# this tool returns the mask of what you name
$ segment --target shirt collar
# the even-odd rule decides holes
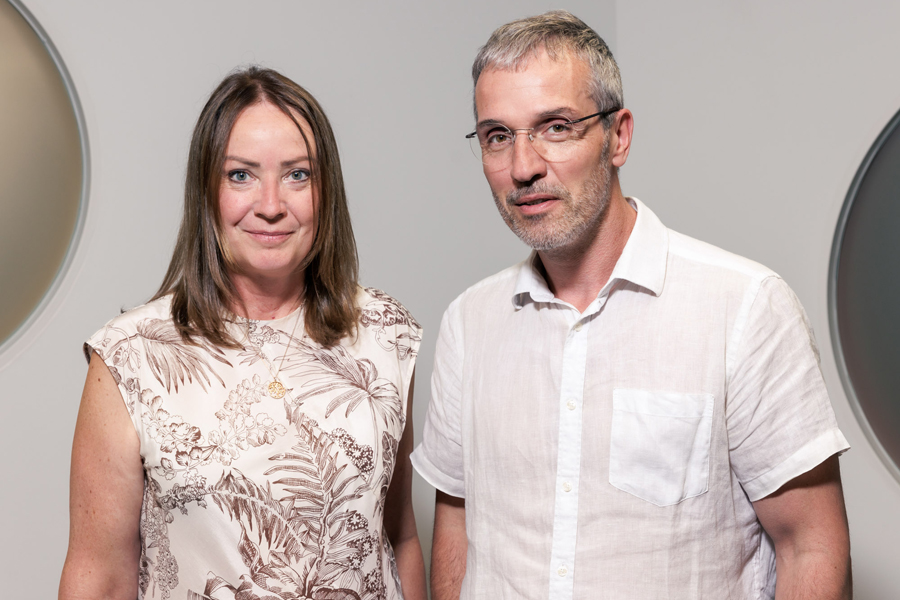
[[[627,198],[628,203],[637,211],[636,221],[625,247],[614,268],[609,281],[599,295],[604,295],[617,280],[624,280],[645,288],[657,296],[661,295],[664,285],[668,252],[668,230],[654,213],[636,198]],[[539,269],[537,252],[533,250],[528,259],[520,264],[512,302],[517,310],[530,300],[537,302],[549,302],[555,299]]]

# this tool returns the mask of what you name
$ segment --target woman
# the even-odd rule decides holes
[[[84,344],[90,364],[75,433],[72,459],[70,544],[60,587],[60,598],[331,599],[425,598],[423,564],[411,503],[411,475],[413,367],[422,330],[401,304],[377,290],[357,286],[357,259],[335,140],[327,118],[311,94],[274,71],[254,67],[228,76],[212,94],[195,127],[188,162],[183,219],[174,255],[160,290],[148,304],[116,317]]]

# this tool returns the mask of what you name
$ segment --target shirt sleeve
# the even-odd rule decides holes
[[[819,355],[807,317],[797,297],[780,277],[771,276],[762,280],[744,319],[739,316],[735,328],[736,353],[727,388],[726,415],[732,468],[752,502],[773,493],[790,480],[810,470],[832,455],[845,451],[850,447],[837,425],[819,365]]]
[[[431,385],[431,399],[427,412],[422,441],[411,455],[412,464],[420,475],[434,487],[450,495],[465,498],[464,471],[461,432],[461,374],[463,366],[463,357],[461,327],[459,316],[459,298],[444,313],[438,337]]]

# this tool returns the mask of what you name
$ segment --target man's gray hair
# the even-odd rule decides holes
[[[564,58],[568,52],[585,61],[591,70],[590,92],[599,112],[623,106],[623,93],[619,69],[608,46],[593,29],[567,11],[557,10],[511,22],[496,29],[487,42],[479,51],[472,67],[473,85],[476,85],[482,72],[489,68],[517,70],[544,49],[552,60]],[[613,118],[611,114],[604,122],[607,127]]]

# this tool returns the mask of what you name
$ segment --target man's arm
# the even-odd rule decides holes
[[[465,522],[465,500],[436,490],[434,529],[431,566],[431,582],[432,600],[459,600],[462,584],[466,567],[467,541]]]
[[[833,455],[818,466],[788,482],[773,494],[754,502],[754,507],[761,524],[774,542],[776,555],[776,600],[826,600],[851,599],[852,593],[848,524],[841,483],[838,456]]]

